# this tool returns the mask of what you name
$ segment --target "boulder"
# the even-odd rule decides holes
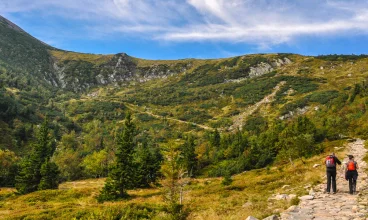
[[[291,200],[297,197],[295,194],[289,194],[288,196],[288,200]]]
[[[312,195],[304,195],[306,196],[302,196],[298,198],[303,201],[308,200],[313,200],[314,198],[314,196]]]
[[[279,217],[276,215],[272,215],[270,216],[269,216],[263,219],[264,220],[279,220]]]
[[[251,202],[247,202],[243,204],[242,207],[245,208],[249,207],[253,204]]]
[[[321,166],[321,164],[314,164],[313,167],[314,168]]]
[[[288,199],[288,195],[286,194],[278,194],[280,195],[276,195],[275,198],[277,200],[287,200]]]
[[[289,212],[294,212],[297,208],[297,206],[295,205],[291,206],[286,210]]]

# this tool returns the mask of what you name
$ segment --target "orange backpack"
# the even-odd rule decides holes
[[[356,170],[356,162],[355,161],[352,161],[348,162],[348,163],[347,167],[349,171],[353,171]]]

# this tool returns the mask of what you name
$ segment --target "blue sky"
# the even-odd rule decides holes
[[[228,57],[252,53],[262,53],[285,52],[308,55],[331,54],[357,54],[368,53],[368,0],[362,0],[32,0],[0,0],[0,14],[12,21],[37,38],[57,48],[80,52],[108,54],[124,52],[132,56],[149,59],[213,58]]]

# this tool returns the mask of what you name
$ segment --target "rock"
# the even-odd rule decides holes
[[[270,216],[269,216],[263,219],[264,220],[279,220],[279,217],[276,215],[272,215]]]
[[[355,213],[358,211],[358,206],[353,206],[352,208],[352,212]]]
[[[309,194],[310,196],[314,196],[315,194],[314,190],[312,189],[310,189]]]
[[[314,164],[313,167],[314,168],[321,166],[321,164]]]
[[[314,196],[312,195],[304,195],[306,196],[302,196],[298,198],[303,201],[308,200],[313,200],[314,198]]]
[[[288,196],[288,200],[291,200],[297,197],[295,194],[289,194]]]
[[[297,206],[293,205],[294,206],[290,206],[287,210],[288,212],[292,212],[296,210],[297,208]]]
[[[258,219],[252,216],[249,216],[245,219],[248,220],[258,220]]]
[[[247,202],[243,204],[242,207],[245,208],[249,207],[253,204],[251,202]]]
[[[266,63],[263,63],[263,62],[259,64],[255,67],[250,67],[249,77],[252,78],[254,77],[259,76],[272,72],[274,70],[272,66],[270,64]]]
[[[282,190],[283,189],[290,187],[290,185],[286,185],[282,186]]]
[[[274,198],[277,200],[287,200],[288,199],[288,195],[286,194],[278,194],[280,195],[276,195]]]

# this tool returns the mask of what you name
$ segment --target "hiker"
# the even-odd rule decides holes
[[[351,194],[355,194],[356,192],[356,183],[358,176],[358,171],[357,173],[358,165],[356,161],[354,161],[354,156],[352,155],[348,155],[349,159],[349,160],[346,164],[346,176],[345,174],[346,180],[350,181],[349,182],[349,193]]]
[[[325,160],[327,177],[327,187],[326,192],[329,193],[330,193],[331,184],[332,182],[332,186],[333,194],[337,193],[336,192],[336,164],[337,164],[341,165],[341,161],[336,157],[334,153],[332,153],[328,156],[327,156]]]

